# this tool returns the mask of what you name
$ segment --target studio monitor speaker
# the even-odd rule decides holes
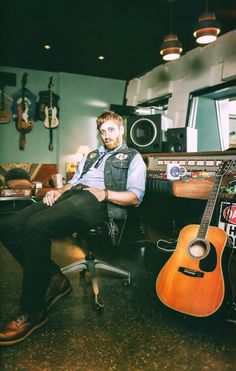
[[[181,128],[172,128],[167,130],[167,138],[166,151],[169,152],[196,152],[197,150],[197,129],[192,128],[188,127],[183,127]]]
[[[169,124],[170,124],[170,120],[160,114],[154,114],[156,115],[151,115],[131,117],[127,117],[127,135],[126,142],[127,140],[127,145],[136,149],[141,153],[162,152],[162,143],[164,139],[164,131],[166,131]]]

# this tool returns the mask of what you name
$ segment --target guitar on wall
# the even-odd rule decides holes
[[[25,96],[25,93],[28,75],[27,73],[24,73],[22,79],[22,94],[20,104],[19,102],[17,110],[16,127],[17,129],[20,133],[19,144],[19,148],[20,150],[24,150],[26,141],[26,137],[25,134],[30,132],[33,128],[33,122],[30,116],[29,111],[29,105]]]
[[[7,104],[5,103],[4,86],[2,83],[1,88],[0,105],[0,124],[5,124],[9,123],[11,119],[11,115],[9,110],[8,109]]]
[[[59,121],[57,115],[57,109],[54,105],[53,107],[53,95],[52,88],[54,83],[53,81],[53,77],[50,77],[49,84],[48,83],[49,95],[49,105],[45,107],[45,116],[44,125],[49,131],[50,136],[49,149],[51,152],[53,149],[53,129],[54,129],[59,125]]]
[[[180,232],[176,248],[173,254],[163,267],[159,273],[156,282],[156,289],[157,295],[161,302],[172,309],[192,316],[203,317],[221,313],[232,305],[232,295],[228,272],[228,267],[232,250],[227,243],[228,238],[226,232],[219,228],[214,226],[209,226],[211,220],[222,179],[231,166],[233,161],[223,162],[217,173],[200,225],[189,225],[183,228]]]

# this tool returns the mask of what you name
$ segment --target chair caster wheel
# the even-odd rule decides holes
[[[123,286],[125,287],[130,286],[131,282],[129,281],[131,280],[125,279],[123,281]]]
[[[97,312],[98,311],[102,311],[104,307],[105,306],[103,301],[100,296],[101,295],[97,296],[96,294],[95,299],[94,306]]]
[[[104,304],[101,300],[100,302],[98,302],[94,303],[95,310],[98,312],[102,312],[104,308],[105,305]]]

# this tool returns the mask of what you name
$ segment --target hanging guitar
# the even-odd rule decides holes
[[[229,161],[222,164],[217,173],[200,225],[189,225],[183,228],[180,232],[176,248],[173,254],[161,270],[156,281],[156,289],[157,295],[161,302],[172,309],[192,316],[201,317],[206,317],[215,314],[221,314],[232,305],[232,295],[228,272],[228,267],[232,250],[227,243],[227,236],[226,232],[219,228],[214,226],[209,226],[212,217],[222,178],[232,165],[233,161]]]
[[[28,74],[24,72],[22,80],[22,93],[19,104],[18,105],[17,111],[16,126],[17,130],[20,132],[19,143],[19,148],[20,150],[24,150],[26,141],[26,136],[25,134],[30,132],[33,128],[33,122],[30,116],[29,111],[29,105],[27,100],[25,96]]]
[[[53,129],[54,129],[59,125],[59,121],[57,115],[57,109],[54,105],[53,107],[53,94],[52,90],[53,84],[53,77],[50,77],[49,84],[48,83],[49,95],[49,105],[45,107],[45,115],[44,126],[48,129],[49,129],[50,140],[49,145],[49,150],[52,151],[53,149]]]
[[[2,84],[1,88],[0,105],[0,124],[5,124],[9,123],[11,119],[11,115],[9,110],[8,109],[7,104],[5,102],[4,85]]]

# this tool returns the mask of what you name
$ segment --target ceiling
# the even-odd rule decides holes
[[[0,24],[1,28],[0,41],[1,65],[57,72],[66,72],[118,79],[127,81],[143,74],[161,64],[160,47],[164,36],[169,33],[172,24],[172,31],[178,35],[182,43],[184,53],[196,47],[193,35],[193,29],[200,14],[204,12],[207,0],[99,0],[7,0],[0,3]],[[221,26],[221,35],[236,28],[236,0],[208,0],[208,9],[214,11]],[[52,47],[49,51],[43,48],[44,43],[51,43]],[[98,55],[105,55],[105,60],[98,60]],[[172,19],[170,14],[172,8]]]

